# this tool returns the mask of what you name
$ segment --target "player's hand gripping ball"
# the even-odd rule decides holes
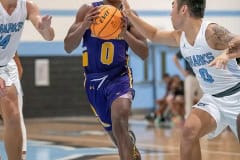
[[[122,30],[122,15],[120,11],[115,7],[110,5],[101,5],[99,9],[99,15],[91,25],[90,28],[93,35],[101,39],[109,40],[110,39],[117,39]]]

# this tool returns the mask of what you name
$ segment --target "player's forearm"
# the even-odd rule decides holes
[[[227,53],[230,59],[231,58],[239,58],[240,56],[240,36],[237,36],[233,38],[229,43],[229,45]]]
[[[178,59],[176,55],[173,57],[173,60],[176,66],[183,76],[187,76],[185,74],[185,70],[180,64]]]
[[[127,31],[124,36],[124,40],[128,43],[129,47],[131,48],[133,52],[137,54],[140,58],[144,60],[145,59],[148,57],[148,49],[147,42],[140,40],[139,40],[132,35],[132,34]]]
[[[64,42],[64,48],[67,53],[70,53],[79,46],[80,43],[86,30],[86,28],[84,28],[81,24],[80,26],[76,28],[77,29],[71,31],[71,29],[69,32],[67,36],[65,37]]]
[[[227,54],[230,60],[231,59],[240,58],[240,51],[237,52],[229,54]]]
[[[41,30],[39,30],[40,33],[44,39],[48,41],[52,41],[54,39],[55,35],[54,31],[52,27],[49,28]]]
[[[150,39],[151,41],[155,41],[154,39],[157,32],[157,28],[154,27],[144,21],[137,16],[135,15],[133,11],[126,12],[127,14],[127,16],[130,21],[141,34],[146,38]]]

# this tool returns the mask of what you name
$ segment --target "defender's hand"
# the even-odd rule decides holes
[[[41,21],[38,26],[38,29],[41,31],[49,29],[51,26],[51,22],[52,16],[47,15],[42,17],[41,16]]]
[[[121,0],[123,8],[123,12],[126,16],[131,10],[129,3],[128,4],[127,0]]]
[[[224,52],[218,56],[216,57],[215,58],[209,65],[211,67],[215,66],[216,68],[221,69],[226,69],[226,66],[230,58],[229,57],[227,54],[228,51],[226,51]]]

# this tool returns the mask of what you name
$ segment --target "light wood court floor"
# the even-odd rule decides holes
[[[79,158],[69,158],[69,160],[118,160],[117,152],[114,148],[110,140],[94,117],[70,117],[66,118],[58,118],[26,119],[27,131],[29,140],[37,140],[53,142],[59,145],[69,146],[79,148],[104,148],[113,152],[99,155],[97,153],[88,155],[87,153],[83,156]],[[130,119],[130,128],[135,132],[137,139],[137,145],[142,155],[142,160],[179,160],[179,137],[181,133],[181,127],[165,128],[157,128],[150,125],[140,117]],[[204,137],[201,141],[203,160],[240,160],[240,146],[232,133],[226,130],[218,137],[213,140],[208,140]],[[2,138],[2,133],[1,128],[0,133]]]

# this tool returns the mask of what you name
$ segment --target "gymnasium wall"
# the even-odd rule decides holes
[[[82,68],[79,66],[81,61],[81,57],[73,57],[53,56],[49,57],[42,56],[40,57],[27,57],[21,58],[24,70],[24,75],[22,80],[22,84],[24,93],[24,104],[23,111],[25,117],[30,117],[67,116],[93,115],[90,109],[83,86],[84,77]]]

